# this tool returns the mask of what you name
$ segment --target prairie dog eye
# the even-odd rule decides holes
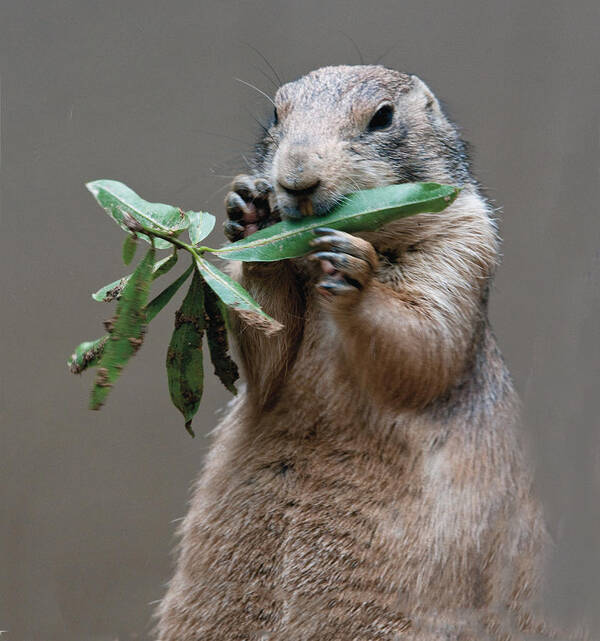
[[[274,107],[272,120],[272,124],[275,125],[279,124],[279,121],[277,109],[278,108]]]
[[[368,130],[371,131],[383,130],[391,126],[393,120],[394,108],[392,104],[388,103],[385,103],[379,107],[372,117],[368,126]]]

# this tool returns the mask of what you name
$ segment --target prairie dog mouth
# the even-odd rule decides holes
[[[298,208],[303,216],[307,217],[308,216],[312,216],[314,212],[313,204],[311,198],[301,198],[298,204]]]
[[[335,202],[309,196],[303,196],[299,198],[284,197],[276,200],[278,200],[276,207],[280,214],[282,219],[293,220],[298,220],[305,217],[318,216],[323,216],[327,214],[335,204]]]

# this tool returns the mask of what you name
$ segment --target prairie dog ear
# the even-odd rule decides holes
[[[439,110],[440,106],[437,99],[433,93],[429,88],[419,77],[415,75],[411,75],[411,79],[413,84],[413,91],[417,92],[423,96],[424,104],[423,103],[424,108],[428,109],[432,109]]]

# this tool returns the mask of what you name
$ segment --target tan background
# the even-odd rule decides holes
[[[268,117],[269,104],[233,78],[240,77],[270,92],[269,68],[245,42],[259,49],[288,81],[317,66],[360,61],[349,35],[369,62],[387,51],[385,64],[421,75],[444,101],[473,145],[476,173],[503,214],[504,260],[493,295],[492,319],[522,398],[525,432],[535,454],[537,479],[556,547],[547,602],[567,620],[587,615],[600,630],[600,455],[598,437],[600,221],[598,216],[600,12],[598,2],[507,0],[333,2],[151,1],[6,0],[0,4],[2,177],[3,381],[0,481],[0,626],[7,641],[89,641],[147,639],[153,602],[160,598],[169,575],[175,520],[184,515],[190,484],[202,464],[208,433],[229,396],[210,379],[196,427],[199,437],[191,441],[168,397],[163,361],[171,326],[173,306],[154,322],[146,343],[99,414],[85,409],[92,376],[71,377],[64,364],[76,342],[97,337],[109,310],[89,298],[92,290],[125,272],[120,262],[121,231],[105,217],[82,186],[85,181],[101,177],[122,179],[146,198],[219,212],[227,176],[240,171],[258,128],[251,116]]]

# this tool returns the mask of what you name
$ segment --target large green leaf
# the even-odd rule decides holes
[[[109,302],[120,297],[124,287],[132,275],[130,274],[104,286],[91,295],[94,299],[100,302]],[[177,254],[174,253],[154,263],[153,270],[153,280],[166,273],[177,263]]]
[[[194,266],[190,265],[181,276],[180,276],[172,283],[148,303],[146,307],[146,318],[148,323],[166,306],[187,279],[194,268]]]
[[[246,290],[230,277],[202,258],[196,256],[195,261],[200,273],[208,285],[226,305],[230,307],[247,323],[270,334],[278,331],[283,328],[280,323],[266,314]]]
[[[208,236],[212,231],[215,225],[216,219],[212,214],[205,212],[199,212],[189,211],[185,213],[190,221],[188,232],[192,245],[195,245]]]
[[[146,313],[144,307],[146,303],[152,279],[152,269],[154,261],[155,250],[152,245],[123,290],[117,306],[116,315],[109,332],[109,337],[104,346],[104,350],[98,366],[97,375],[92,394],[90,404],[91,409],[99,409],[105,400],[112,386],[119,376],[124,365],[136,352],[142,343],[146,320]]]
[[[105,344],[109,337],[107,334],[94,341],[87,341],[80,344],[75,350],[67,362],[71,372],[77,374],[81,373],[86,369],[97,365],[103,353]],[[150,323],[155,317],[170,301],[182,285],[187,279],[194,268],[193,263],[184,273],[148,303],[145,308],[146,316],[146,324]],[[156,271],[153,276],[156,277]]]
[[[190,434],[194,435],[191,425],[192,419],[198,410],[203,390],[203,369],[202,340],[205,327],[203,282],[198,270],[194,270],[194,275],[189,289],[175,317],[175,326],[167,352],[166,364],[169,390],[172,401],[184,416],[186,428]]]
[[[141,198],[132,190],[121,182],[110,180],[98,180],[85,184],[88,189],[111,218],[125,230],[131,232],[130,228],[124,220],[127,213],[140,223],[148,228],[175,235],[189,226],[190,222],[185,213],[179,208],[164,204],[147,202]],[[167,241],[156,237],[155,244],[156,248],[164,249],[173,246]],[[150,242],[146,235],[138,232],[139,236]]]
[[[153,280],[167,273],[177,262],[178,258],[177,251],[175,251],[165,259],[156,262],[153,267]]]
[[[215,373],[226,388],[234,394],[238,394],[234,384],[239,377],[238,367],[229,354],[229,348],[227,330],[227,309],[222,302],[205,282],[204,284],[205,312],[207,339],[210,354]]]
[[[431,183],[406,183],[357,192],[349,195],[345,202],[323,217],[309,217],[299,221],[284,221],[258,231],[246,238],[218,250],[216,254],[222,258],[245,261],[262,261],[266,262],[298,257],[310,251],[310,241],[314,238],[313,229],[320,227],[329,227],[350,233],[376,229],[396,219],[420,213],[441,211],[454,201],[460,190],[456,187]]]

